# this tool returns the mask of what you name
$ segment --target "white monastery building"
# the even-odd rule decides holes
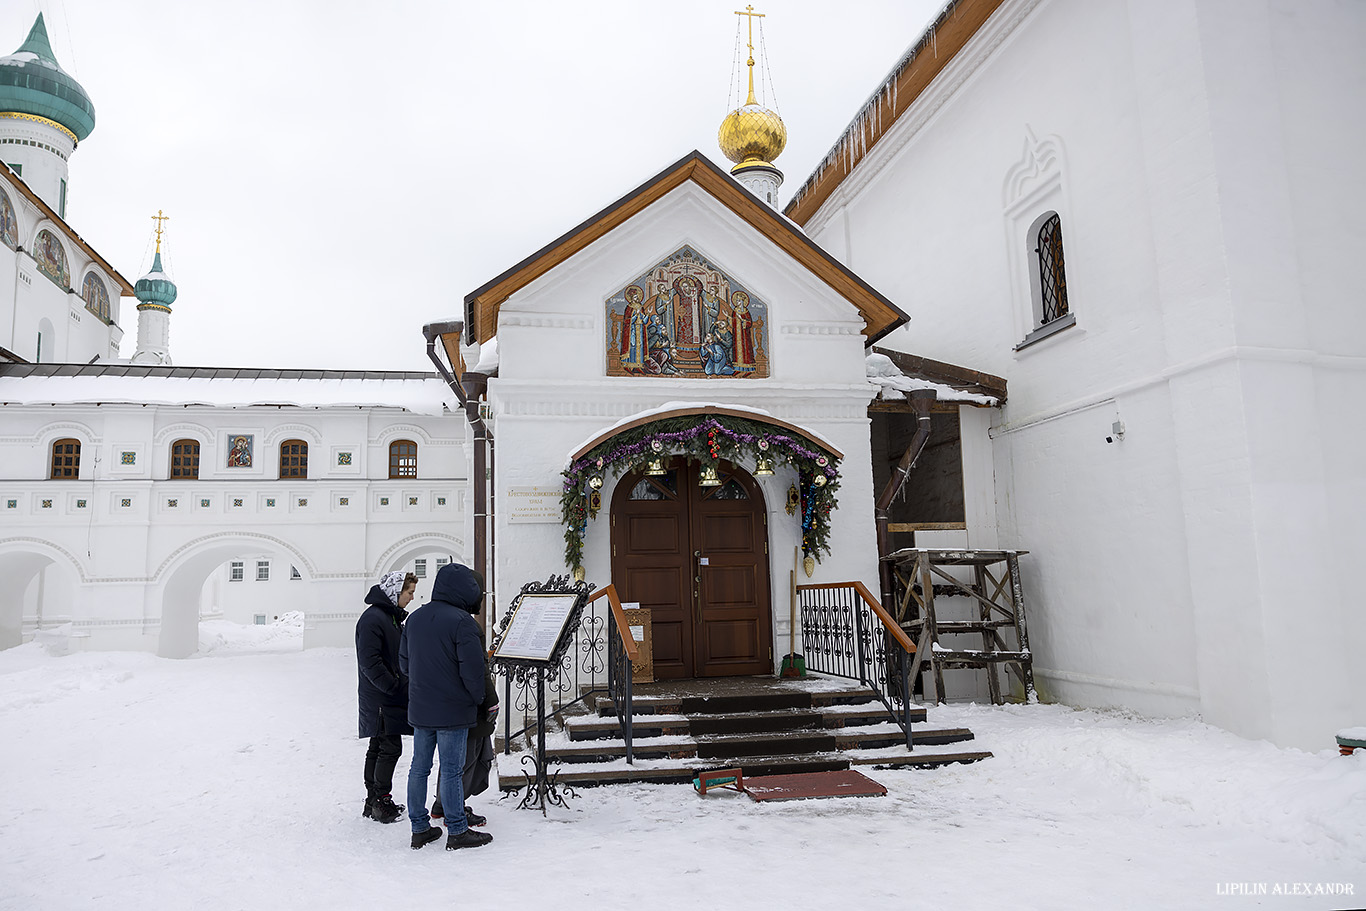
[[[1365,184],[1355,160],[1366,141],[1366,7],[1285,0],[957,0],[912,42],[816,170],[779,209],[786,124],[751,96],[725,119],[718,138],[731,170],[694,151],[465,296],[462,317],[425,328],[437,375],[170,367],[169,324],[176,289],[160,266],[131,284],[81,243],[64,221],[65,160],[93,126],[93,109],[63,89],[59,106],[13,74],[57,69],[39,22],[19,53],[0,60],[0,142],[6,259],[0,270],[0,569],[0,646],[66,621],[82,646],[194,651],[196,618],[220,613],[245,622],[289,608],[306,613],[310,643],[347,643],[365,584],[385,570],[460,559],[488,575],[494,616],[549,570],[577,575],[651,609],[654,671],[660,678],[772,674],[788,647],[791,580],[861,585],[891,602],[887,570],[907,548],[1016,553],[1029,619],[1029,663],[1043,699],[1157,714],[1193,714],[1244,736],[1310,748],[1366,716],[1366,613],[1352,608],[1347,568],[1366,546],[1366,427],[1346,407],[1366,392]],[[119,299],[139,301],[138,352],[119,362]],[[946,677],[953,695],[983,697],[982,675],[959,669]]]

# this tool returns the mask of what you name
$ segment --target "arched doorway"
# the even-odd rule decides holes
[[[663,474],[627,473],[618,484],[611,504],[612,576],[624,601],[638,602],[651,610],[655,677],[663,679],[764,674],[773,672],[769,567],[767,553],[767,515],[760,487],[747,472],[722,461],[715,486],[701,487],[701,464],[678,457],[667,463]]]

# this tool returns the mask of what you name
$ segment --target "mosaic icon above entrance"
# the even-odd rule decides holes
[[[641,376],[761,378],[769,376],[768,306],[688,246],[683,246],[607,299],[607,376]]]

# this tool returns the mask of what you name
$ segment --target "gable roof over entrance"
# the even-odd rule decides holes
[[[465,297],[466,339],[483,344],[496,334],[499,306],[513,294],[618,227],[679,186],[691,181],[776,245],[859,310],[865,321],[864,334],[869,345],[904,323],[910,317],[806,236],[797,226],[763,202],[696,150],[683,158],[537,252]]]

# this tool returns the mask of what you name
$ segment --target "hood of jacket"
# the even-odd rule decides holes
[[[454,605],[472,614],[478,613],[482,605],[483,587],[478,575],[467,566],[451,562],[440,569],[435,578],[432,591],[432,601]]]
[[[407,612],[399,608],[391,601],[378,584],[372,586],[364,600],[367,605],[378,607],[401,622],[406,617]]]

